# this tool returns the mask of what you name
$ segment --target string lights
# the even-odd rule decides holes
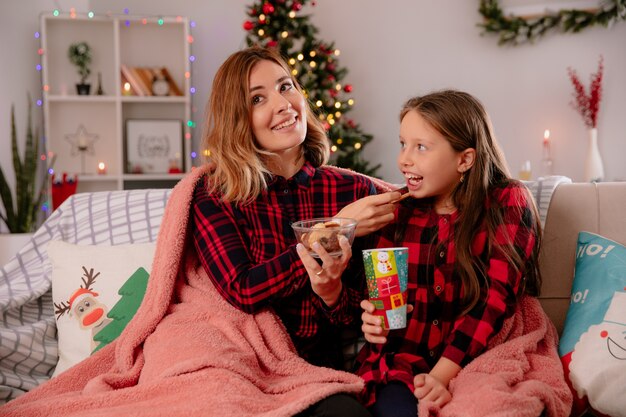
[[[124,8],[121,15],[115,15],[110,12],[97,15],[94,11],[88,11],[84,14],[78,13],[74,7],[70,7],[69,12],[65,12],[59,8],[52,10],[52,16],[54,17],[75,19],[79,17],[85,17],[89,19],[101,18],[104,19],[119,19],[123,23],[124,27],[129,28],[134,24],[146,25],[149,23],[155,23],[160,27],[164,26],[166,19],[162,16],[131,16],[129,7]],[[196,56],[190,53],[188,57],[190,70],[184,72],[184,78],[189,81],[189,95],[194,96],[197,91],[196,87],[191,84],[191,66],[196,60]],[[192,117],[186,124],[188,128],[184,136],[186,140],[192,140],[192,135],[191,130],[196,128],[195,115],[197,111],[196,107],[192,106]],[[190,33],[187,37],[187,43],[191,46],[194,41],[194,36]],[[50,90],[50,86],[42,84],[42,96]],[[38,47],[37,53],[42,59],[45,52],[42,47]],[[35,101],[38,107],[43,107],[43,98],[37,98]],[[190,150],[190,156],[193,162],[198,156],[198,153]],[[188,23],[190,31],[196,27],[196,22],[192,20]],[[43,69],[43,62],[36,65],[37,72],[41,73]],[[177,16],[173,19],[178,22],[183,22],[183,16]],[[40,40],[41,35],[38,30],[35,34],[35,38]],[[55,172],[50,167],[50,176]],[[46,154],[42,154],[43,161],[46,158]],[[47,141],[44,136],[44,149]]]

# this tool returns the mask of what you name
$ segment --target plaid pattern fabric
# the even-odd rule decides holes
[[[58,356],[55,318],[53,312],[51,289],[51,269],[47,256],[47,243],[53,239],[81,245],[110,245],[151,242],[155,242],[170,190],[134,190],[77,194],[72,196],[57,208],[33,236],[32,240],[5,265],[0,268],[0,308],[2,312],[0,327],[0,404],[8,401],[48,380],[57,364]]]
[[[560,184],[573,182],[569,177],[554,175],[552,176],[539,177],[536,181],[523,181],[523,183],[529,190],[537,206],[542,226],[545,226],[545,222],[551,198],[553,193]]]
[[[412,207],[410,200],[401,210],[411,210],[403,243],[394,243],[395,225],[384,229],[376,247],[405,246],[409,247],[409,303],[415,305],[406,329],[391,331],[385,345],[366,345],[357,358],[360,367],[357,373],[365,379],[368,389],[366,401],[371,405],[375,400],[375,385],[393,380],[402,381],[413,391],[413,378],[416,374],[429,372],[440,357],[444,356],[463,367],[484,350],[490,337],[499,330],[505,318],[512,313],[522,275],[511,267],[497,246],[509,244],[512,240],[517,251],[525,260],[529,257],[535,244],[536,233],[526,191],[521,184],[512,184],[506,187],[494,190],[493,196],[504,216],[504,223],[495,231],[495,243],[489,256],[486,244],[486,232],[484,228],[478,231],[472,244],[472,253],[487,266],[488,289],[483,288],[481,299],[486,302],[477,305],[465,315],[459,317],[462,288],[460,278],[455,270],[455,259],[454,232],[457,213],[449,215],[439,215],[427,208]]]
[[[277,176],[270,182],[268,190],[250,204],[238,205],[222,202],[218,193],[208,194],[204,181],[197,187],[192,205],[194,228],[193,236],[199,256],[209,275],[224,298],[237,308],[250,313],[272,306],[285,325],[300,355],[312,363],[338,368],[341,360],[338,325],[347,325],[360,317],[360,302],[364,296],[364,281],[361,274],[346,272],[340,302],[332,309],[327,309],[319,297],[311,289],[307,272],[297,254],[295,236],[290,224],[298,220],[332,216],[349,203],[376,192],[372,183],[362,176],[339,172],[329,167],[315,168],[307,162],[298,173],[288,180]],[[360,262],[352,262],[357,269]],[[352,249],[356,254],[358,244]]]

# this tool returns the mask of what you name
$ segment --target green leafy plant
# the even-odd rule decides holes
[[[519,45],[536,41],[551,30],[563,32],[577,33],[588,27],[598,26],[611,27],[614,23],[626,20],[626,0],[602,0],[597,8],[591,10],[575,9],[563,9],[555,11],[549,11],[540,16],[522,17],[511,15],[506,16],[498,0],[480,0],[479,12],[485,20],[477,25],[483,28],[483,33],[499,34],[498,45]]]
[[[78,69],[78,73],[81,78],[81,84],[85,84],[87,78],[91,72],[90,65],[92,61],[91,48],[85,41],[71,44],[68,50],[68,57],[71,63],[75,65]]]
[[[43,202],[45,195],[43,183],[38,192],[36,186],[39,161],[38,140],[38,133],[33,134],[31,121],[32,105],[29,97],[26,140],[23,159],[20,155],[17,139],[17,133],[15,123],[15,116],[14,105],[11,109],[11,136],[12,158],[15,177],[15,197],[9,185],[2,167],[0,167],[0,196],[4,209],[4,213],[0,213],[0,219],[4,222],[11,233],[25,233],[33,231],[36,224],[37,211]]]

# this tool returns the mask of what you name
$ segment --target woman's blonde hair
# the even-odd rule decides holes
[[[495,137],[490,119],[482,103],[470,94],[454,90],[442,90],[424,96],[412,98],[407,101],[400,112],[400,122],[409,111],[415,111],[446,139],[457,153],[470,148],[475,149],[476,153],[474,164],[464,175],[464,180],[458,183],[452,194],[452,201],[460,214],[455,229],[456,264],[463,283],[465,313],[480,301],[481,292],[489,285],[486,273],[488,266],[483,261],[471,253],[471,245],[477,232],[486,226],[487,232],[487,248],[491,249],[495,241],[495,229],[505,221],[495,200],[485,208],[485,201],[491,197],[491,188],[504,186],[513,181],[510,176],[506,161]],[[534,229],[537,241],[527,265],[512,244],[499,248],[513,268],[523,273],[523,283],[519,291],[538,296],[541,283],[538,260],[541,237],[541,230],[538,213],[531,196],[527,193],[533,215],[531,224],[526,226]],[[400,226],[396,239],[402,239],[404,232]],[[528,219],[521,212],[521,218]],[[398,221],[400,225],[407,222]]]
[[[251,71],[256,64],[263,60],[271,61],[282,67],[291,78],[296,88],[302,95],[302,89],[293,77],[288,66],[278,53],[269,49],[257,47],[251,47],[232,54],[219,68],[213,81],[211,94],[207,107],[207,122],[203,136],[204,149],[209,149],[210,159],[217,165],[209,183],[209,192],[220,192],[224,201],[244,204],[250,202],[267,189],[268,177],[272,175],[268,165],[269,157],[274,154],[261,148],[253,134],[252,125],[252,98],[249,92],[250,88],[249,81]],[[306,107],[307,127],[306,136],[301,148],[302,156],[316,167],[327,163],[329,156],[329,142],[322,125],[308,103]]]

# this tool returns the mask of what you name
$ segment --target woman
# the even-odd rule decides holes
[[[339,333],[342,327],[357,322],[360,312],[359,304],[364,296],[364,282],[358,273],[341,273],[350,266],[351,248],[345,239],[340,240],[343,255],[331,258],[322,247],[315,249],[322,261],[320,266],[302,247],[298,247],[290,224],[301,219],[337,216],[358,219],[357,236],[362,236],[383,226],[392,220],[398,193],[387,193],[356,201],[375,192],[372,183],[365,177],[325,166],[329,155],[329,144],[323,128],[307,103],[301,90],[283,59],[273,51],[254,47],[232,54],[222,65],[215,76],[209,106],[208,125],[205,141],[216,167],[215,172],[196,188],[192,207],[194,243],[200,259],[209,276],[224,298],[237,308],[252,313],[271,306],[283,322],[299,354],[312,364],[342,369],[342,358]],[[367,411],[348,395],[329,397],[308,411],[312,415],[326,407],[332,408],[339,415],[368,415]]]

